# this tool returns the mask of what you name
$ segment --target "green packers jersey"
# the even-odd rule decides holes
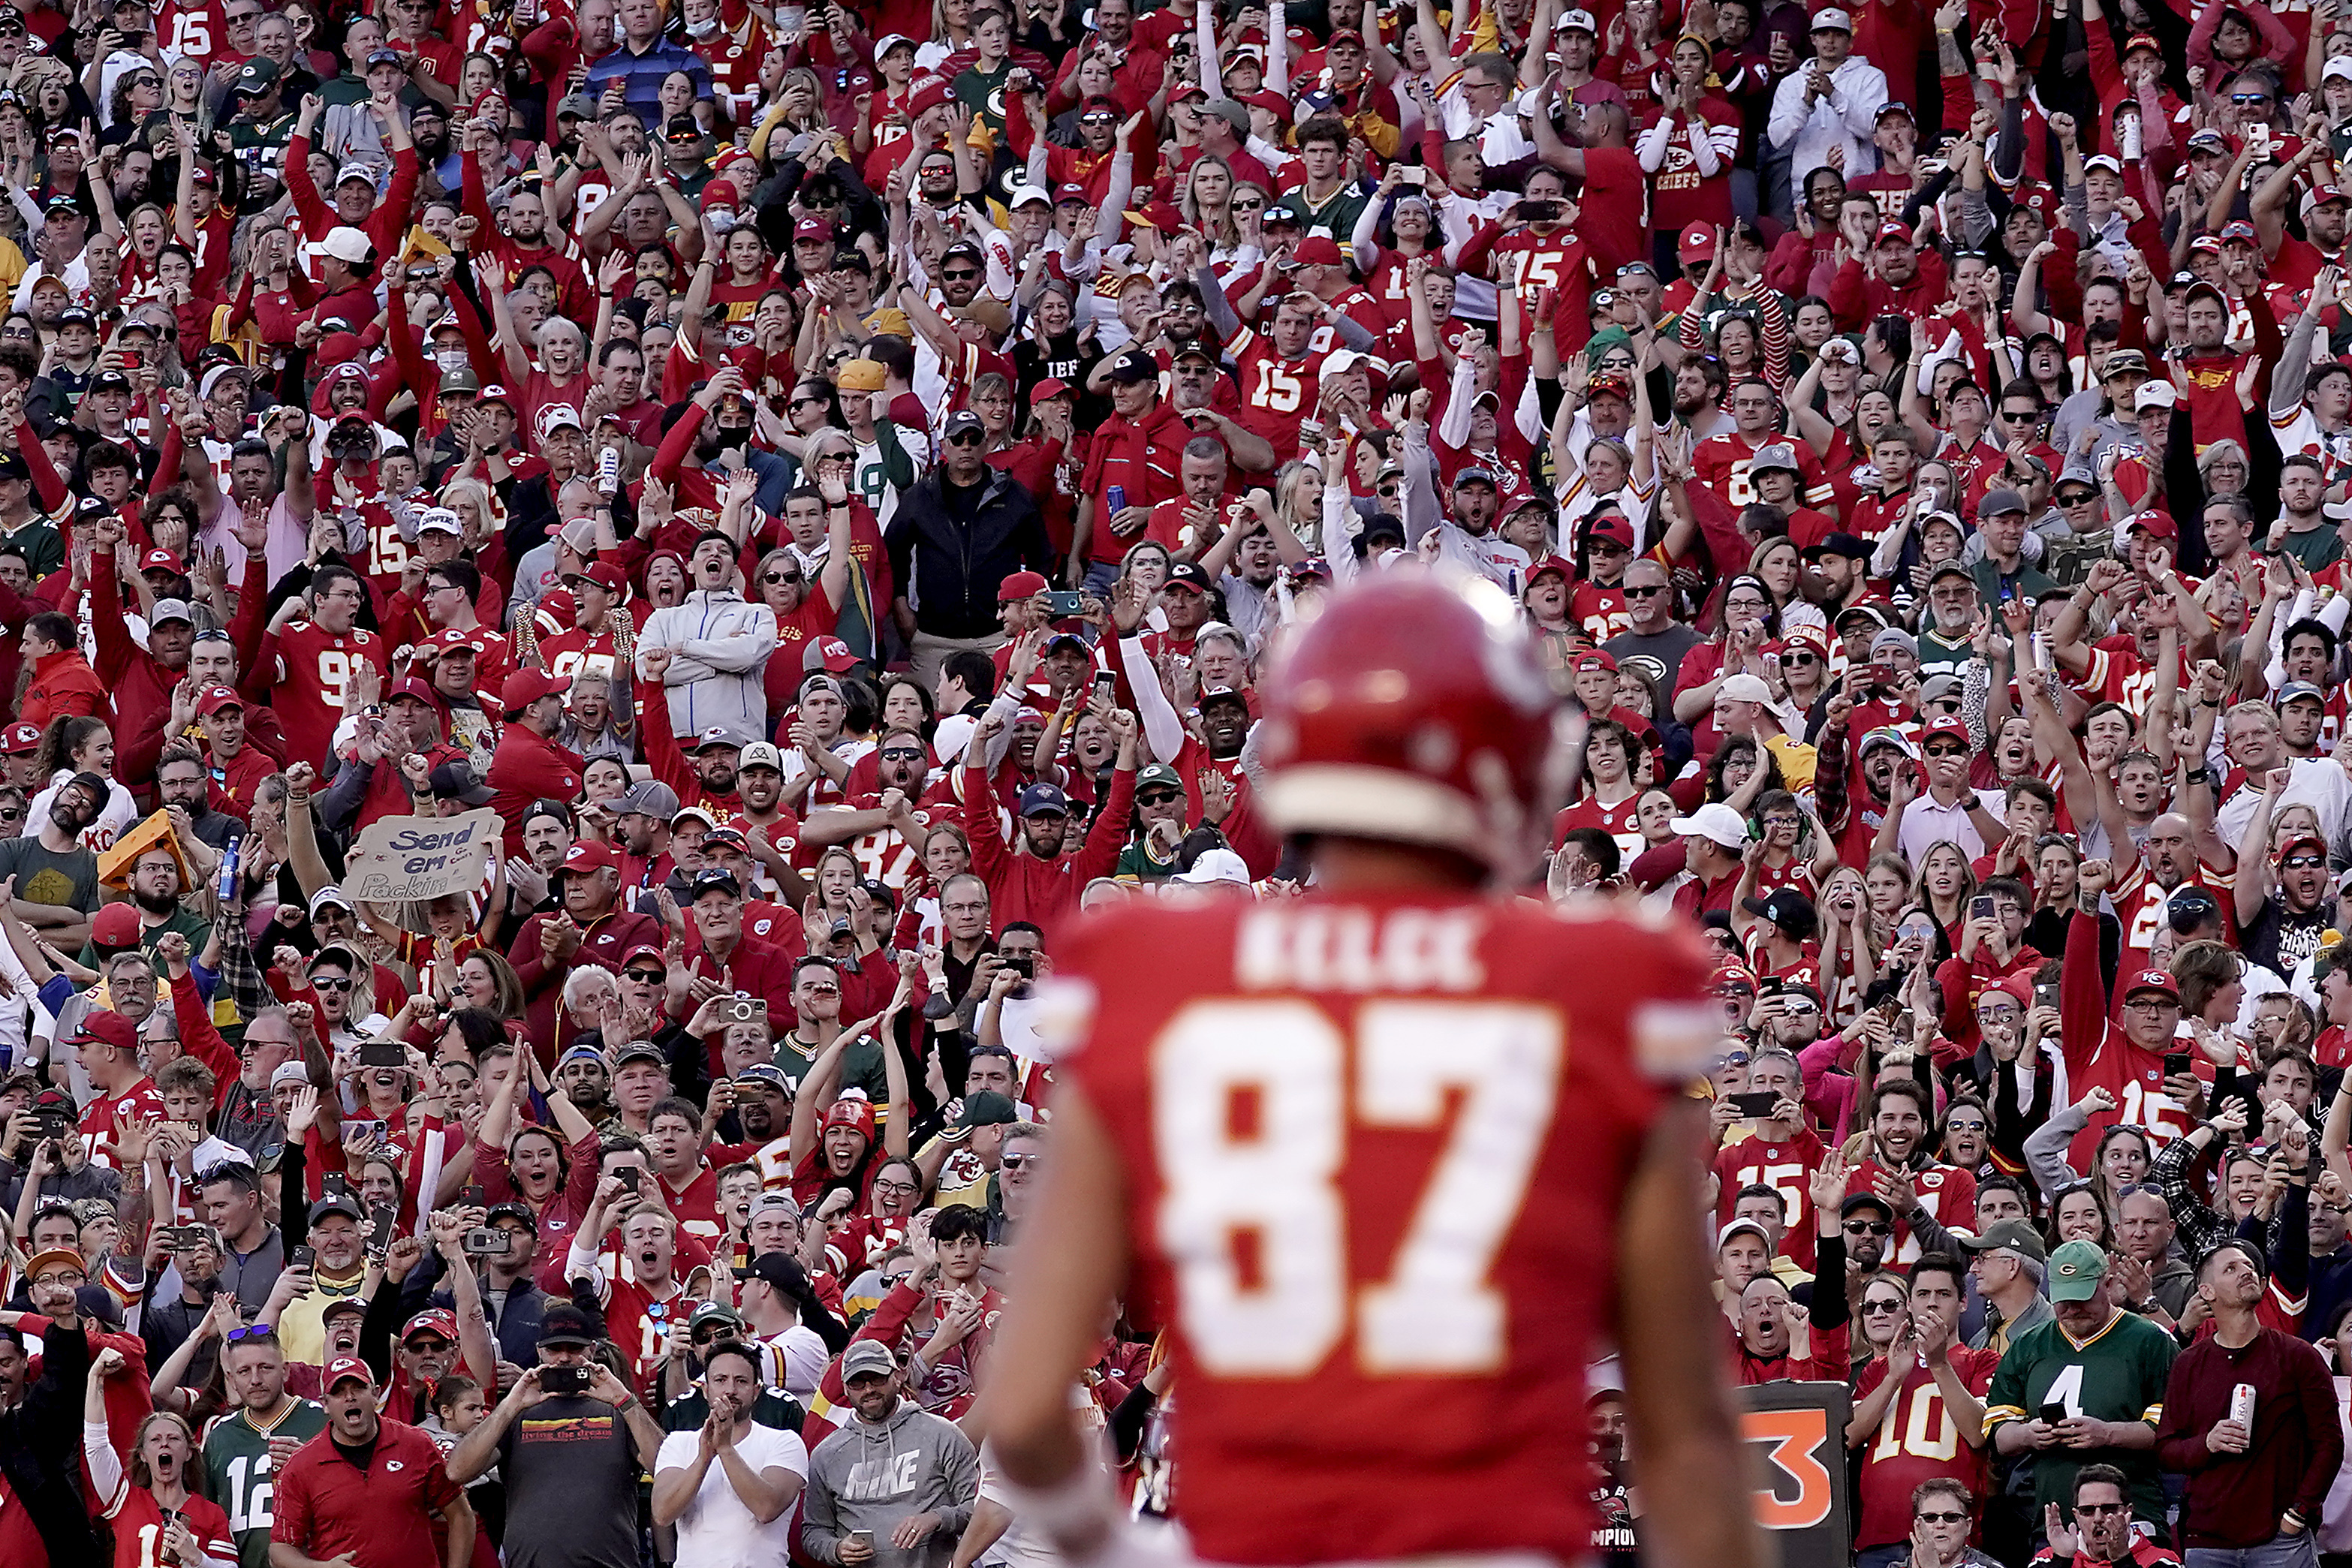
[[[238,1551],[240,1568],[268,1568],[274,1500],[273,1461],[268,1446],[274,1437],[306,1441],[325,1430],[326,1419],[322,1405],[307,1399],[290,1399],[284,1406],[278,1420],[265,1429],[254,1424],[249,1411],[241,1409],[213,1423],[202,1445],[213,1496],[226,1511]]]
[[[2069,1415],[2113,1422],[2146,1421],[2152,1428],[2159,1422],[2169,1370],[2179,1348],[2171,1336],[2143,1317],[2118,1311],[2106,1326],[2078,1345],[2055,1320],[2040,1325],[2013,1340],[1996,1372],[1985,1402],[1988,1434],[2005,1421],[2034,1421],[2046,1405],[2063,1405]],[[2159,1470],[2153,1448],[2048,1448],[2030,1453],[2035,1474],[2036,1513],[2052,1501],[2069,1508],[2076,1469],[2089,1463],[2113,1464],[2131,1479],[2135,1517],[2151,1523],[2163,1523],[2165,1507]]]

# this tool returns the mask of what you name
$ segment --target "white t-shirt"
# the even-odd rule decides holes
[[[788,1508],[769,1524],[759,1524],[736,1491],[720,1460],[713,1459],[693,1501],[677,1521],[677,1568],[769,1568],[786,1560],[794,1510]],[[808,1453],[799,1435],[753,1424],[748,1427],[735,1446],[742,1462],[756,1472],[781,1467],[806,1479]],[[699,1428],[669,1433],[657,1453],[656,1476],[691,1469],[698,1450]]]

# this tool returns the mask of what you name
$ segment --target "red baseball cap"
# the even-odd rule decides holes
[[[76,1042],[92,1040],[111,1045],[126,1052],[135,1052],[137,1046],[137,1030],[127,1017],[110,1009],[98,1009],[87,1015],[75,1038]]]
[[[373,1388],[376,1383],[365,1361],[356,1356],[341,1356],[333,1359],[326,1365],[321,1390],[330,1392],[343,1380],[355,1379]]]
[[[812,216],[802,219],[795,225],[793,236],[795,241],[811,239],[819,240],[829,240],[835,237],[832,224],[827,220]]]
[[[1682,231],[1677,246],[1678,258],[1685,263],[1705,259],[1713,254],[1716,244],[1715,230],[1708,225],[1694,223]]]
[[[642,956],[650,956],[666,964],[666,956],[662,948],[649,943],[639,943],[630,947],[622,956],[621,963],[624,968]]]
[[[1546,555],[1532,565],[1527,577],[1529,587],[1543,575],[1555,573],[1572,581],[1575,575],[1572,566],[1567,559],[1555,553]]]
[[[595,583],[615,595],[625,593],[627,586],[626,575],[616,566],[607,561],[595,561],[588,564],[582,571],[572,574],[566,579],[567,582],[583,578]]]
[[[1056,378],[1048,377],[1039,382],[1033,390],[1033,405],[1055,397],[1073,395],[1072,390],[1067,383]]]
[[[2143,991],[2153,990],[2160,992],[2178,1001],[2180,995],[2177,982],[2169,971],[2161,967],[2150,967],[2133,973],[2123,987],[2123,993],[2126,998]]]
[[[245,703],[233,689],[224,685],[214,685],[205,689],[198,699],[196,711],[200,716],[212,715],[226,707],[234,706],[243,710]]]
[[[568,847],[557,872],[592,872],[598,869],[619,869],[618,852],[608,843],[592,841],[579,841]]]
[[[1911,229],[1902,223],[1891,220],[1879,225],[1874,235],[1874,246],[1897,242],[1907,244],[1912,243],[1914,238]]]
[[[1051,585],[1043,574],[1031,570],[1021,570],[1009,575],[1000,582],[998,597],[999,603],[1008,602],[1030,597],[1048,591]]]
[[[0,736],[0,755],[23,755],[38,749],[43,737],[43,727],[28,721],[19,721],[8,726],[4,736]]]
[[[386,701],[405,697],[437,707],[437,700],[431,688],[423,682],[414,677],[407,677],[394,684],[385,694]]]
[[[1089,204],[1090,198],[1087,187],[1083,183],[1076,182],[1065,182],[1056,187],[1054,193],[1055,204],[1073,204],[1083,205]]]
[[[1601,669],[1614,673],[1618,667],[1616,661],[1607,652],[1598,649],[1591,649],[1575,655],[1571,662],[1571,670],[1579,674],[1590,669]]]
[[[178,557],[171,550],[157,547],[149,549],[142,558],[140,567],[141,572],[160,570],[179,573],[184,570]]]
[[[1966,745],[1971,744],[1971,739],[1966,722],[1956,716],[1945,715],[1929,721],[1922,727],[1918,738],[1923,748],[1927,740],[1942,737],[1955,738]]]
[[[572,682],[571,676],[556,676],[540,669],[523,669],[507,677],[501,691],[501,705],[509,715],[519,713],[544,696],[564,693]]]
[[[2136,514],[2126,520],[2122,531],[2126,533],[2135,528],[2145,528],[2157,538],[2169,539],[2178,538],[2178,525],[2168,513],[2159,509],[2151,508]]]
[[[140,945],[143,936],[140,915],[135,906],[126,902],[115,902],[102,905],[91,921],[90,942],[100,949],[123,949]]]
[[[444,1309],[429,1309],[416,1314],[408,1321],[402,1330],[401,1338],[404,1343],[420,1333],[430,1332],[440,1333],[454,1344],[457,1338],[457,1323],[453,1312]]]
[[[1617,544],[1630,550],[1634,542],[1631,525],[1625,517],[1617,513],[1604,513],[1590,521],[1585,531],[1588,540],[1595,542],[1606,541]]]
[[[1327,235],[1314,235],[1302,242],[1295,253],[1295,261],[1300,265],[1321,265],[1335,266],[1343,265],[1345,259],[1336,240]]]
[[[837,674],[852,668],[861,662],[859,658],[844,640],[836,637],[825,637],[817,643],[817,652],[826,671]]]

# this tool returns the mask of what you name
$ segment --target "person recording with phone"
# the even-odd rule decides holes
[[[549,1305],[535,1345],[535,1362],[446,1457],[448,1473],[462,1485],[478,1479],[495,1467],[504,1484],[507,1511],[504,1549],[508,1568],[636,1568],[636,1486],[642,1471],[654,1469],[665,1435],[641,1400],[591,1354],[603,1336],[604,1324],[576,1304]]]

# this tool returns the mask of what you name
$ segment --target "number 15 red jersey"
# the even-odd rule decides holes
[[[1180,1511],[1196,1553],[1208,1562],[1269,1564],[1532,1549],[1569,1561],[1589,1551],[1593,1525],[1582,1415],[1588,1361],[1613,1325],[1620,1200],[1669,1082],[1685,1081],[1718,1033],[1702,1001],[1708,968],[1695,939],[1657,927],[1475,900],[1317,898],[1197,910],[1123,909],[1057,940],[1056,1065],[1081,1079],[1119,1150],[1140,1281],[1171,1333],[1184,1473]],[[1348,1550],[1332,1551],[1332,1522],[1345,1520]]]

